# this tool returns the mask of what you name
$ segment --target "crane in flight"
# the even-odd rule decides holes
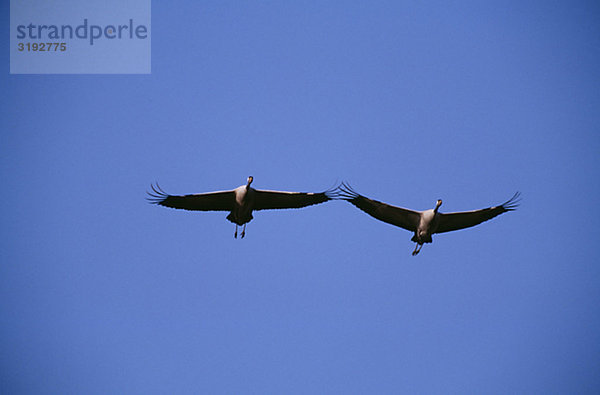
[[[506,212],[515,210],[520,200],[520,192],[515,193],[512,198],[500,205],[466,212],[441,213],[437,210],[442,204],[442,200],[438,199],[436,203],[435,208],[423,211],[416,211],[391,205],[374,200],[357,193],[347,183],[342,183],[339,189],[339,197],[347,201],[378,220],[391,224],[413,232],[412,241],[417,243],[412,253],[413,257],[419,253],[424,243],[432,243],[432,235],[472,227]]]
[[[300,208],[325,202],[337,196],[335,189],[317,193],[292,192],[264,190],[255,189],[250,186],[253,181],[253,176],[248,176],[246,185],[242,185],[232,190],[183,195],[170,195],[163,191],[159,185],[151,185],[152,192],[148,192],[148,202],[172,208],[196,211],[229,211],[227,219],[236,225],[234,236],[237,239],[238,231],[238,226],[242,226],[241,239],[245,237],[246,224],[253,219],[252,212],[260,210]]]

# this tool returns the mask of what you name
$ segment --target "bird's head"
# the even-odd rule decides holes
[[[440,199],[439,198],[436,202],[436,206],[434,211],[438,212],[437,211],[442,204],[442,200]]]
[[[247,181],[247,186],[251,186],[250,185],[253,181],[253,176],[248,176]]]

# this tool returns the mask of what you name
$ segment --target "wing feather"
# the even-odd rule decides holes
[[[331,198],[336,194],[331,190],[319,193],[291,192],[264,190],[254,190],[254,196],[255,200],[253,210],[278,209],[300,208],[325,202],[332,199]]]
[[[518,191],[513,197],[501,205],[482,209],[464,212],[446,213],[440,213],[439,222],[435,233],[442,233],[466,228],[474,226],[491,219],[505,212],[516,210],[517,207],[520,200],[520,194]]]
[[[368,214],[377,219],[413,232],[417,229],[420,219],[420,213],[412,210],[394,206],[371,199],[357,193],[347,183],[343,183],[340,187],[340,195],[342,199],[346,200]]]
[[[199,211],[230,211],[234,209],[235,199],[234,191],[219,191],[199,194],[177,195],[170,195],[164,192],[158,184],[155,186],[151,184],[152,192],[147,192],[149,196],[147,199],[151,203],[160,205],[172,208]]]

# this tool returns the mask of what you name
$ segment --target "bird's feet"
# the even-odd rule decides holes
[[[245,231],[242,231],[240,235],[241,238],[243,239],[245,235]]]
[[[420,247],[417,243],[417,246],[416,246],[414,251],[412,252],[412,256],[415,256],[420,252],[422,245]]]

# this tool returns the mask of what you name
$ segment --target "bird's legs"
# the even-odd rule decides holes
[[[421,244],[417,243],[417,244],[414,251],[412,253],[413,256],[415,256],[419,253],[421,249],[423,244]]]
[[[244,224],[243,227],[242,231],[240,235],[240,238],[244,238],[245,234],[246,224]],[[237,238],[238,234],[238,224],[236,224],[235,232],[234,234],[234,238]]]

